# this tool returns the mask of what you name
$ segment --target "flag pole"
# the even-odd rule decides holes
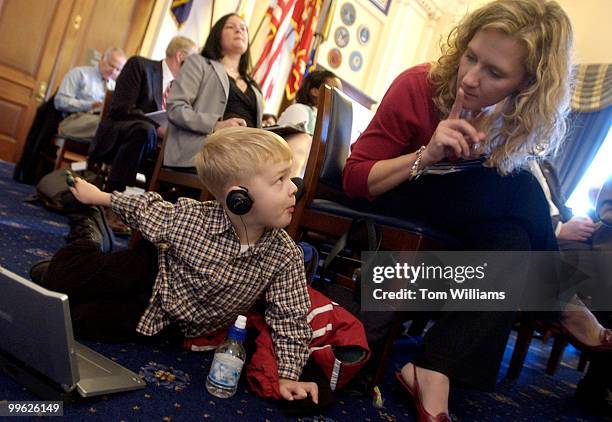
[[[214,22],[213,23],[214,18],[215,2],[215,0],[212,0],[211,5],[211,12],[209,30],[209,34],[213,26]]]
[[[313,45],[312,54],[306,67],[306,74],[315,69],[318,58],[319,48],[322,41],[326,40],[329,34],[336,2],[332,0],[325,0],[321,9],[321,15],[318,22]]]
[[[267,11],[262,17],[259,23],[253,36],[249,38],[252,40],[251,41],[255,40],[267,16]]]

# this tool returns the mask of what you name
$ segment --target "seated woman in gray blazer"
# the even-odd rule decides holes
[[[251,66],[247,25],[239,15],[227,14],[218,20],[213,26],[200,56],[193,54],[187,58],[172,86],[167,102],[168,117],[169,123],[164,148],[164,166],[172,167],[195,172],[192,159],[200,150],[206,137],[211,133],[224,127],[237,126],[261,127],[263,109],[262,96],[259,86],[249,75]]]

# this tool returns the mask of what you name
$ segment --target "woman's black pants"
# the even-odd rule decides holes
[[[424,176],[414,181],[406,182],[393,191],[377,199],[374,205],[399,217],[417,219],[451,235],[460,241],[463,250],[534,251],[554,251],[558,249],[550,218],[549,206],[538,182],[530,173],[523,171],[502,177],[494,169],[482,167],[471,171],[442,175]],[[515,312],[440,312],[436,324],[427,331],[422,352],[414,361],[415,365],[440,372],[448,376],[452,381],[486,390],[493,389],[510,330],[515,320]]]

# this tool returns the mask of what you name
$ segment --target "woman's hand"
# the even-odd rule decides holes
[[[246,127],[247,125],[245,120],[241,118],[237,118],[233,117],[226,120],[221,120],[216,123],[214,127],[213,132],[222,129],[226,127],[230,127],[239,126]]]
[[[471,145],[481,143],[485,138],[485,134],[476,130],[473,125],[464,119],[460,118],[464,96],[463,88],[459,88],[457,92],[456,98],[448,118],[439,123],[431,139],[423,153],[422,158],[423,167],[436,163],[447,157],[452,160],[460,158],[467,159],[471,154],[470,149]]]
[[[94,185],[76,176],[74,187],[70,187],[71,192],[79,202],[86,204],[106,206],[110,206],[110,194],[102,191]]]

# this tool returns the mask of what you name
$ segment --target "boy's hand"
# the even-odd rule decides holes
[[[318,405],[318,388],[315,382],[300,382],[281,378],[279,381],[279,387],[281,395],[283,398],[289,401],[305,399],[309,393],[310,394],[313,402]]]
[[[86,204],[106,206],[110,206],[111,198],[110,194],[100,191],[100,189],[94,185],[76,176],[74,187],[69,188],[71,192],[79,202]]]

